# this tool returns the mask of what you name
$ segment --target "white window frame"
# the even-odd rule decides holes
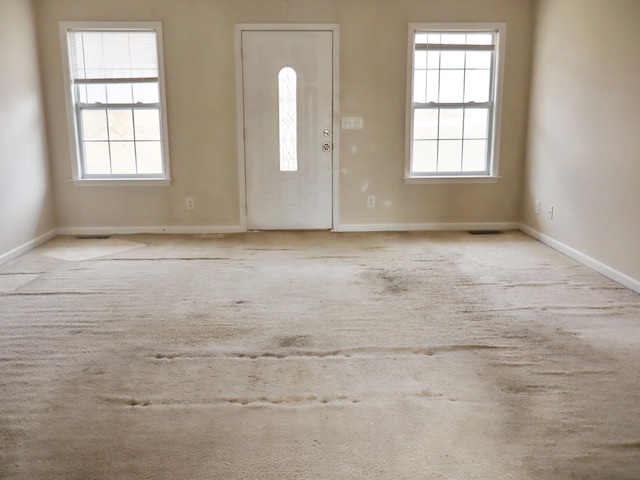
[[[405,170],[404,179],[406,183],[491,183],[499,180],[499,154],[502,101],[502,88],[503,84],[506,30],[506,23],[497,22],[493,23],[410,23],[408,31],[408,53],[406,117]],[[442,174],[436,173],[412,173],[413,128],[414,96],[414,59],[415,37],[417,33],[430,33],[428,32],[469,33],[496,32],[493,60],[493,70],[490,101],[491,105],[491,110],[489,122],[489,152],[486,171],[482,173],[451,172]]]
[[[70,147],[72,154],[72,180],[75,185],[84,186],[160,186],[169,185],[171,181],[170,170],[168,132],[166,104],[162,26],[161,22],[105,22],[65,21],[59,23],[59,28],[62,51],[68,130]],[[79,110],[71,73],[69,40],[68,31],[154,31],[156,35],[156,43],[158,66],[159,107],[160,121],[160,129],[163,171],[161,174],[86,174],[83,169],[83,161],[81,148]],[[131,103],[132,109],[136,105]]]

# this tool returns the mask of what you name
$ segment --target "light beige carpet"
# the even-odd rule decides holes
[[[229,479],[453,479],[575,479],[620,480],[640,478],[640,296],[520,234],[480,236],[460,233],[349,234],[276,232],[202,236],[132,236],[88,241],[62,237],[0,268],[0,479],[153,479],[182,480]]]

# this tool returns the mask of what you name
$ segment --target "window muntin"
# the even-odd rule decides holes
[[[497,162],[494,149],[495,139],[499,27],[454,28],[435,25],[412,25],[410,40],[410,101],[408,116],[408,150],[407,177],[412,178],[482,176],[496,175]]]
[[[65,43],[67,48],[70,84],[69,88],[77,163],[74,176],[79,179],[168,179],[168,161],[165,117],[163,110],[161,47],[161,34],[159,24],[134,25],[129,24],[105,25],[83,24],[64,25]]]
[[[290,67],[283,67],[278,75],[279,121],[280,168],[280,172],[298,172],[297,143],[297,75],[294,69]]]

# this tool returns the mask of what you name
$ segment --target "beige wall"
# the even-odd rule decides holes
[[[54,228],[48,177],[46,144],[44,130],[34,19],[30,0],[0,0],[0,263],[12,256],[11,252],[47,233]]]
[[[339,23],[341,30],[341,115],[363,115],[365,130],[345,132],[341,135],[340,168],[340,222],[347,224],[411,224],[473,222],[515,222],[519,221],[525,142],[534,0],[90,0],[36,0],[47,111],[59,227],[210,226],[232,226],[240,224],[240,209],[236,131],[236,96],[234,42],[235,23]],[[158,20],[163,22],[170,150],[173,182],[170,187],[77,187],[69,183],[71,172],[63,90],[58,22],[62,20]],[[406,86],[406,47],[408,22],[503,21],[507,23],[507,51],[501,155],[501,181],[495,184],[433,185],[406,185],[402,180],[404,169],[404,129]],[[195,196],[196,210],[185,211],[184,197]],[[377,208],[366,209],[366,195],[377,195]]]
[[[633,279],[640,284],[640,108],[640,4],[637,0],[539,0],[532,89],[527,175],[523,206],[523,219],[527,226]],[[536,199],[543,203],[542,214],[536,215],[534,209]],[[551,221],[545,212],[550,204],[554,205],[554,217]]]

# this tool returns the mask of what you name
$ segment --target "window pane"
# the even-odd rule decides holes
[[[426,70],[416,70],[414,73],[414,79],[413,90],[414,94],[413,97],[413,101],[419,103],[424,103],[426,100]]]
[[[137,163],[138,167],[138,173],[143,174],[162,174],[163,172],[162,158],[161,145],[159,141],[157,142],[136,142]]]
[[[90,84],[86,85],[87,93],[87,103],[107,103],[106,86],[105,84]]]
[[[479,108],[467,108],[465,111],[464,138],[467,139],[485,139],[488,135],[488,121],[489,109]]]
[[[134,110],[135,130],[135,136],[136,140],[160,140],[160,116],[158,110],[148,110]]]
[[[444,139],[462,139],[463,127],[463,109],[440,109],[440,123],[439,138]]]
[[[428,70],[426,74],[427,80],[426,102],[438,102],[440,93],[440,70]]]
[[[108,140],[107,119],[107,114],[106,110],[81,110],[82,124],[82,140]]]
[[[467,44],[474,45],[493,45],[493,35],[489,33],[473,33],[471,34],[467,34]]]
[[[427,51],[425,50],[417,50],[415,51],[414,62],[414,68],[417,69],[425,69],[427,65]]]
[[[159,91],[157,83],[134,83],[133,86],[133,102],[138,103],[155,104],[159,103]]]
[[[447,69],[460,69],[464,68],[465,64],[465,51],[441,51],[441,64],[440,68]]]
[[[418,109],[414,111],[414,128],[413,139],[438,139],[438,109]]]
[[[418,140],[413,142],[413,151],[412,172],[420,172],[424,173],[435,172],[437,167],[437,156],[438,148],[437,141],[430,141]]]
[[[486,158],[487,140],[464,140],[463,161],[463,166],[462,170],[466,172],[484,172],[486,169]]]
[[[462,140],[443,140],[439,142],[438,168],[438,172],[460,172],[462,164]]]
[[[471,101],[479,103],[488,102],[490,98],[490,79],[491,75],[490,70],[471,70],[466,71],[465,88],[465,102],[471,102]]]
[[[492,60],[492,52],[488,51],[467,51],[466,54],[466,69],[490,69]]]
[[[440,67],[440,52],[438,51],[428,51],[427,62],[427,68],[432,69],[439,69]]]
[[[442,44],[464,45],[466,42],[466,34],[463,34],[453,33],[451,34],[442,34]]]
[[[134,140],[133,119],[132,110],[108,110],[109,136],[112,141],[114,140],[118,141],[123,140]]]
[[[464,71],[450,70],[442,70],[440,73],[440,97],[439,101],[443,103],[459,103],[463,101]]]
[[[85,173],[92,175],[107,174],[111,174],[109,150],[109,146],[107,142],[84,142]]]
[[[108,84],[107,87],[107,99],[108,103],[113,104],[128,104],[133,103],[132,88],[132,84]]]
[[[77,102],[82,103],[87,103],[87,92],[86,85],[75,85]]]
[[[434,44],[432,43],[440,43],[440,34],[439,34],[416,33],[415,38],[415,43],[419,43],[423,44],[428,43]]]
[[[134,142],[110,142],[112,169],[112,174],[136,174],[136,166]]]

